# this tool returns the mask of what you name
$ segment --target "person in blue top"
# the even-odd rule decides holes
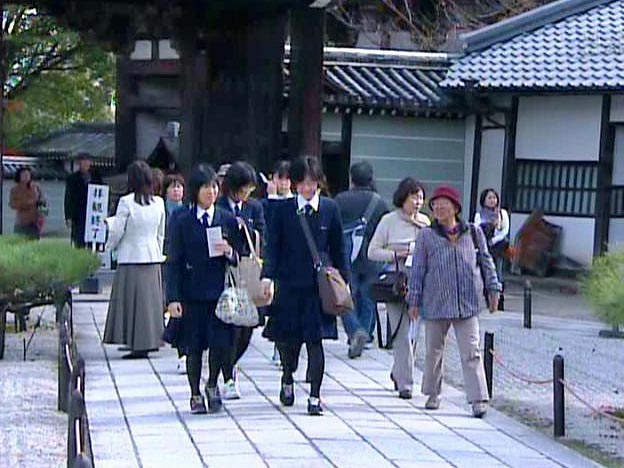
[[[294,161],[291,166],[290,176],[297,193],[296,198],[281,201],[274,207],[269,228],[263,273],[266,296],[270,295],[274,283],[276,295],[269,320],[273,336],[279,347],[283,370],[281,381],[280,401],[285,406],[292,406],[295,400],[293,374],[297,368],[302,344],[306,345],[308,357],[308,368],[311,387],[307,410],[310,415],[322,415],[320,394],[325,362],[322,339],[337,339],[336,318],[322,312],[315,269],[310,251],[305,239],[301,221],[308,223],[323,263],[337,268],[348,282],[349,270],[344,252],[341,216],[337,205],[333,200],[320,196],[320,187],[325,179],[318,158],[304,157]]]
[[[260,201],[250,198],[251,193],[255,190],[257,183],[255,171],[251,165],[244,161],[237,161],[230,165],[223,180],[222,189],[222,195],[217,202],[217,206],[235,216],[241,228],[243,224],[247,226],[254,245],[258,240],[261,248],[265,229],[264,211]],[[246,327],[235,327],[235,344],[233,352],[234,373],[233,377],[234,387],[225,386],[224,400],[237,399],[241,397],[236,365],[248,348],[254,328]],[[248,256],[251,250],[245,242],[242,248],[241,255]],[[245,234],[241,232],[241,238]]]
[[[177,345],[187,353],[187,374],[191,392],[190,407],[193,414],[206,413],[206,407],[200,391],[200,382],[203,350],[209,349],[208,361],[209,375],[205,391],[208,399],[208,407],[211,412],[219,412],[222,406],[221,395],[217,386],[218,376],[222,373],[226,387],[232,385],[234,327],[219,320],[215,314],[217,302],[224,288],[227,264],[236,264],[237,254],[242,246],[237,220],[230,212],[215,206],[219,190],[216,174],[211,167],[204,165],[193,172],[189,182],[191,203],[188,208],[182,208],[171,220],[169,228],[169,239],[167,265],[167,289],[168,311],[171,317],[182,317]],[[209,250],[206,229],[220,226],[222,231],[223,240],[215,246],[214,251]]]

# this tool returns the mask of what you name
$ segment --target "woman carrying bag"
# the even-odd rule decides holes
[[[306,345],[308,356],[308,369],[311,386],[307,409],[309,415],[322,415],[320,394],[325,362],[322,339],[337,339],[336,317],[323,312],[313,255],[307,242],[303,223],[307,223],[312,240],[325,266],[331,265],[339,271],[343,278],[348,279],[349,272],[345,257],[340,212],[334,200],[320,196],[320,187],[325,179],[318,158],[304,157],[292,162],[290,176],[298,194],[296,198],[275,202],[269,227],[263,275],[266,295],[270,296],[274,280],[276,293],[268,326],[279,349],[283,368],[281,383],[280,400],[283,406],[293,406],[295,399],[293,375],[297,368],[302,344]]]
[[[219,320],[214,312],[224,287],[228,265],[236,265],[237,253],[242,245],[240,239],[237,221],[232,214],[215,206],[219,190],[216,173],[210,166],[203,166],[192,174],[189,183],[191,204],[189,208],[183,208],[171,221],[168,237],[167,288],[168,311],[171,317],[182,317],[177,344],[186,354],[187,375],[191,391],[190,407],[193,414],[206,413],[206,406],[200,390],[200,383],[203,351],[209,349],[208,362],[209,374],[205,391],[210,412],[219,412],[222,408],[221,392],[217,386],[218,377],[222,373],[226,388],[233,388],[232,372],[233,366],[234,327]],[[221,230],[222,238],[209,246],[210,234]]]
[[[406,260],[422,228],[430,225],[429,218],[420,211],[424,203],[425,192],[423,185],[411,177],[407,177],[400,182],[393,196],[393,203],[396,209],[382,217],[370,242],[368,250],[368,260],[387,263],[393,271],[397,267],[403,271],[407,271]],[[414,356],[409,334],[410,324],[405,301],[385,303],[392,333],[387,340],[395,339],[392,343],[393,355],[393,363],[390,375],[395,387],[399,391],[398,398],[407,399],[412,399]]]

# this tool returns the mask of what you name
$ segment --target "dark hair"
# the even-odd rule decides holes
[[[275,165],[273,169],[273,177],[277,176],[279,178],[285,178],[290,177],[290,173],[291,165],[290,161],[284,160],[279,160]]]
[[[32,180],[33,174],[32,170],[28,167],[20,167],[16,172],[14,177],[14,181],[18,183],[20,182],[21,174],[26,171],[30,173],[31,175],[31,181],[29,181],[28,185],[30,185],[30,184]]]
[[[369,162],[365,161],[361,161],[351,165],[350,170],[350,174],[351,180],[354,186],[359,187],[365,187],[371,190],[376,191],[376,185],[374,181],[373,168]]]
[[[192,204],[197,205],[198,203],[199,192],[202,186],[211,185],[218,185],[217,175],[212,166],[205,163],[200,163],[191,174],[189,181],[190,200]]]
[[[301,183],[305,178],[307,176],[321,185],[325,185],[325,178],[319,158],[308,156],[304,156],[299,158],[298,158],[292,162],[290,170],[290,176],[291,180],[295,185]]]
[[[164,173],[161,169],[157,168],[152,168],[152,192],[154,195],[161,196],[164,194]]]
[[[185,182],[184,177],[180,174],[174,173],[176,174],[169,174],[165,176],[163,184],[163,193],[166,194],[166,192],[170,186],[176,184],[176,183],[182,186],[183,187],[185,187]]]
[[[90,153],[82,151],[77,154],[75,158],[76,161],[85,160],[90,160],[92,159],[92,155]]]
[[[135,202],[141,205],[149,205],[153,200],[153,179],[152,170],[145,161],[134,161],[128,168],[128,186],[129,192],[134,192],[134,196]]]
[[[244,187],[250,185],[257,186],[257,181],[255,171],[253,167],[248,163],[244,161],[237,161],[230,166],[223,180],[222,190],[224,195],[231,196]]]
[[[497,191],[493,188],[486,188],[481,192],[479,200],[480,202],[480,206],[483,208],[485,204],[485,200],[490,191],[491,192],[494,193],[497,199],[497,206],[500,206],[500,196]]]
[[[425,190],[423,185],[413,177],[409,177],[402,179],[393,195],[393,203],[395,207],[400,208],[403,206],[406,200],[410,195],[418,193],[420,190],[425,197]]]

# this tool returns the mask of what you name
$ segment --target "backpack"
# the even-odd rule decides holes
[[[380,197],[377,193],[373,193],[371,198],[362,216],[350,223],[343,225],[343,236],[345,249],[345,253],[348,263],[352,265],[358,258],[364,244],[364,240],[367,226],[375,210],[377,203]]]

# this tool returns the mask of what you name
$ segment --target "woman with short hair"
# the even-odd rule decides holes
[[[117,251],[117,268],[114,278],[104,334],[104,343],[125,345],[130,349],[130,353],[123,356],[124,359],[148,358],[148,353],[160,347],[163,328],[163,300],[161,270],[165,232],[165,211],[163,199],[153,195],[152,169],[144,161],[135,161],[128,167],[128,185],[130,193],[120,198],[115,216],[107,219],[108,232],[107,249]]]
[[[406,260],[410,253],[410,246],[413,246],[422,229],[430,225],[429,218],[420,211],[424,204],[425,194],[424,186],[412,177],[407,177],[400,182],[393,196],[393,203],[396,209],[384,215],[379,222],[368,247],[368,260],[386,263],[390,270],[395,271],[397,264],[401,271],[407,271]],[[393,362],[390,376],[400,399],[411,399],[413,390],[413,375],[414,359],[412,346],[409,335],[410,324],[406,304],[403,302],[385,303],[392,335],[387,338],[392,341]]]
[[[464,386],[468,401],[472,406],[473,416],[481,418],[486,412],[489,399],[481,354],[478,316],[483,302],[484,278],[491,311],[496,310],[500,287],[492,259],[488,251],[485,237],[480,227],[471,225],[460,217],[462,207],[458,191],[451,186],[440,186],[435,191],[429,202],[434,218],[432,226],[422,231],[415,244],[412,272],[408,290],[409,316],[415,321],[420,315],[424,319],[426,346],[425,366],[421,390],[428,398],[424,407],[429,410],[439,409],[446,339],[449,328],[453,327],[459,349],[464,379]]]

